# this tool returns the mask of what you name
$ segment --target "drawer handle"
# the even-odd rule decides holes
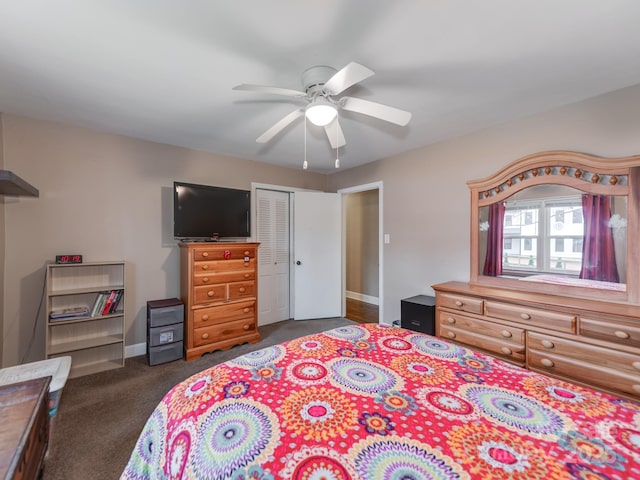
[[[458,307],[462,307],[464,305],[462,301],[458,300],[457,301],[456,299],[455,304]]]
[[[207,277],[205,277],[202,279],[203,283],[207,283],[209,280],[209,278]]]
[[[250,252],[248,251],[244,251],[244,256],[249,256]]]
[[[554,344],[554,343],[548,340],[542,340],[541,342],[542,346],[549,349],[553,349],[555,345]]]
[[[512,354],[512,350],[510,348],[506,347],[502,347],[501,350],[505,355],[510,355]]]
[[[203,252],[202,255],[204,257],[208,257],[209,255],[209,253],[207,252]]]
[[[208,297],[213,297],[214,295],[214,291],[208,291],[207,293]]]
[[[244,331],[245,330],[249,330],[250,329],[250,325],[247,324],[243,326]]]
[[[202,340],[203,339],[207,339],[209,338],[209,334],[207,333],[205,333],[201,335]]]
[[[202,316],[202,320],[205,321],[207,321],[209,319],[209,315],[207,314],[206,314]]]
[[[630,338],[630,334],[624,331],[615,331],[615,336],[621,339],[626,339]]]
[[[240,287],[239,290],[240,293],[243,293],[247,290],[243,287]]]
[[[447,336],[450,338],[455,338],[456,336],[457,335],[453,332],[449,331],[448,333],[447,331]]]
[[[640,361],[636,361],[632,363],[632,366],[637,369],[640,370]]]
[[[527,320],[531,319],[531,316],[529,314],[525,313],[521,313],[520,316],[523,320]]]
[[[636,393],[640,393],[640,384],[634,384],[632,387],[632,388]]]
[[[450,324],[455,324],[456,322],[456,320],[454,318],[450,317],[447,318],[447,323]]]
[[[202,268],[204,270],[208,270],[209,266],[207,265],[203,265]]]
[[[247,313],[251,310],[248,308],[249,307],[243,309],[244,314],[245,313]]]
[[[501,333],[503,337],[508,338],[512,337],[512,333],[511,332],[507,330],[503,330]]]
[[[540,361],[543,366],[548,367],[552,367],[554,366],[554,362],[552,360],[545,358],[544,358]]]
[[[250,274],[249,273],[245,273],[244,276],[244,278],[249,278],[250,276]]]

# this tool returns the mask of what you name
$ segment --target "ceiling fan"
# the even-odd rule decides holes
[[[378,103],[348,96],[339,96],[348,88],[374,75],[373,71],[364,66],[357,63],[351,62],[339,71],[332,67],[326,66],[315,66],[303,71],[302,78],[304,92],[286,88],[249,84],[241,84],[232,88],[236,90],[243,90],[298,98],[307,102],[307,106],[296,109],[277,122],[255,140],[259,143],[266,143],[294,121],[304,115],[314,124],[324,128],[332,148],[337,148],[347,144],[340,126],[337,113],[341,109],[366,115],[402,126],[407,125],[411,118],[411,113],[406,111]]]

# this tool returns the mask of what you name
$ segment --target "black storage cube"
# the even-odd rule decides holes
[[[435,335],[435,297],[423,295],[419,295],[401,300],[401,327],[412,330],[431,335]]]

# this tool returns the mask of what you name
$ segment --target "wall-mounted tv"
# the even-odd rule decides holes
[[[250,191],[178,182],[174,182],[174,237],[184,239],[206,239],[232,237],[250,237]]]

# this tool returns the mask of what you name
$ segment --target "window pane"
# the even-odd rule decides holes
[[[558,252],[564,252],[564,238],[556,238],[555,241],[555,251]]]
[[[581,239],[573,239],[572,252],[577,253],[582,253],[583,243],[583,239],[579,238]]]
[[[575,224],[582,224],[583,222],[583,217],[582,210],[581,208],[579,209],[574,209],[572,212],[572,222]]]

